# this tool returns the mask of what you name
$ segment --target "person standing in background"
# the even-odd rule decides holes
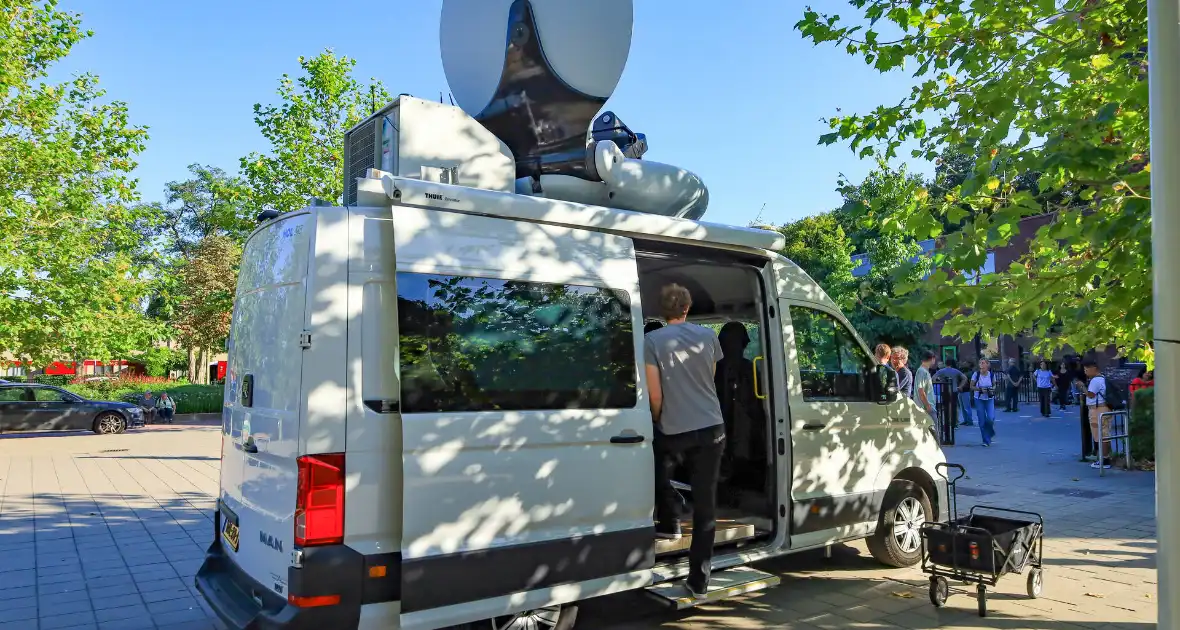
[[[933,378],[935,382],[948,384],[945,390],[948,395],[957,397],[957,405],[960,419],[959,426],[971,426],[971,395],[969,389],[969,378],[952,363],[948,362],[945,366],[934,373]],[[952,418],[947,420],[953,422]]]
[[[914,379],[914,399],[932,418],[936,417],[935,412],[933,379],[929,370],[934,365],[935,359],[934,353],[929,351],[923,351],[921,361]]]
[[[1072,390],[1073,384],[1068,366],[1063,362],[1059,366],[1058,371],[1054,376],[1054,381],[1057,388],[1058,401],[1060,410],[1065,411],[1070,401],[1070,395]]]
[[[1051,395],[1054,375],[1048,368],[1047,362],[1041,361],[1038,369],[1034,373],[1038,394],[1041,415],[1046,418],[1051,417]]]
[[[914,396],[914,375],[907,365],[909,356],[907,348],[899,346],[893,346],[891,353],[891,366],[896,371],[898,378],[898,387],[900,392],[907,397],[912,399]]]
[[[994,402],[996,382],[1000,377],[990,370],[990,362],[986,359],[980,359],[978,371],[972,375],[971,382],[974,399],[976,415],[979,420],[979,424],[984,447],[989,447],[994,440],[995,434],[994,424],[995,420],[995,406]]]
[[[1101,375],[1097,363],[1092,360],[1086,360],[1083,364],[1083,369],[1089,381],[1086,394],[1091,432],[1094,441],[1098,443],[1098,460],[1091,465],[1092,468],[1112,468],[1109,456],[1110,443],[1109,439],[1099,440],[1101,426],[1101,436],[1109,436],[1111,418],[1101,416],[1110,411],[1107,401],[1107,385],[1105,377]]]
[[[1024,380],[1024,372],[1020,368],[1016,359],[1010,359],[1007,373],[1006,402],[1006,412],[1018,412],[1018,401],[1019,389]]]

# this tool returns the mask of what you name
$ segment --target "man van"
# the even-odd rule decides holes
[[[644,323],[657,318],[660,287],[673,282],[691,290],[690,321],[747,333],[726,351],[743,353],[749,375],[720,391],[728,438],[721,480],[711,599],[775,583],[772,576],[743,567],[755,561],[865,537],[877,560],[900,568],[920,561],[919,527],[946,512],[947,495],[934,466],[944,460],[929,418],[912,401],[880,386],[871,352],[827,294],[795,264],[777,253],[783,237],[773,232],[632,212],[369,170],[356,184],[356,206],[313,206],[262,222],[245,244],[233,316],[223,423],[220,493],[211,547],[195,582],[217,614],[232,628],[493,628],[572,627],[580,600],[633,589],[649,589],[678,606],[693,604],[672,586],[687,574],[688,539],[657,542],[653,522],[653,428],[642,362]],[[676,483],[691,510],[691,486]]]

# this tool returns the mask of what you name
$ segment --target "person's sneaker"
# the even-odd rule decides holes
[[[1108,462],[1106,463],[1101,463],[1096,461],[1089,466],[1093,469],[1112,469],[1112,464]]]
[[[988,443],[982,443],[982,446],[984,447],[988,447],[991,445]]]
[[[692,597],[696,600],[703,600],[708,597],[707,588],[699,591],[697,590],[691,585],[686,581],[685,584],[686,589]]]
[[[660,539],[676,541],[682,538],[680,522],[677,520],[666,524],[662,522],[657,523],[656,528],[656,537]]]

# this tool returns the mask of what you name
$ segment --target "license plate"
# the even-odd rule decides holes
[[[227,542],[236,553],[239,548],[240,533],[237,515],[223,505],[221,508],[222,517],[223,521],[222,534],[223,539]]]

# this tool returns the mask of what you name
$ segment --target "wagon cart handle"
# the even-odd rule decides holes
[[[937,463],[935,467],[937,473],[950,483],[953,483],[965,476],[965,468],[961,465],[953,463]],[[953,469],[959,473],[952,480],[949,475],[948,469]]]

